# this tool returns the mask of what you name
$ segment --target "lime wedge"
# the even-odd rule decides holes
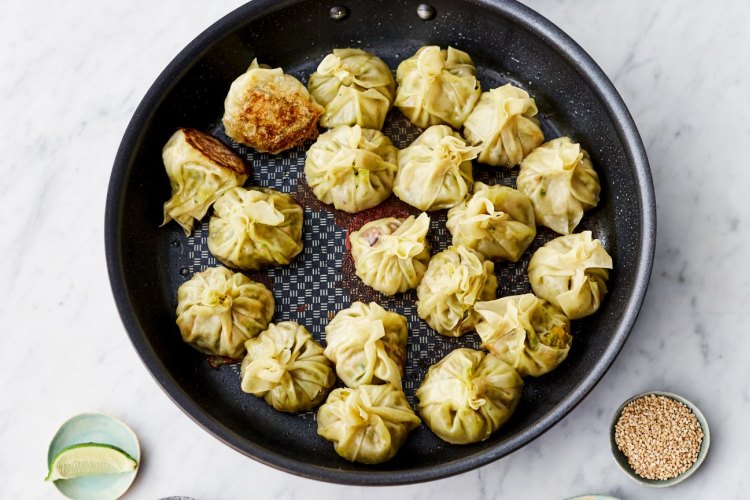
[[[115,474],[133,471],[137,466],[137,461],[120,448],[111,445],[96,443],[83,443],[70,446],[63,449],[54,457],[50,465],[46,481],[55,481],[61,479],[69,479],[77,477],[106,474]]]

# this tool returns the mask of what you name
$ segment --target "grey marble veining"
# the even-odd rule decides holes
[[[647,147],[657,193],[659,234],[651,288],[633,334],[608,374],[583,403],[545,435],[510,456],[473,472],[431,483],[385,489],[356,489],[304,480],[258,464],[216,441],[180,412],[153,382],[129,343],[109,292],[103,245],[103,209],[112,160],[129,118],[151,82],[180,49],[212,22],[243,2],[183,0],[112,2],[77,0],[70,2],[14,2],[4,5],[0,23],[0,217],[0,319],[0,444],[0,498],[54,498],[55,488],[43,482],[46,447],[57,427],[70,415],[94,409],[116,414],[129,423],[141,438],[145,458],[129,498],[152,498],[180,494],[207,499],[264,498],[391,498],[395,499],[502,498],[557,499],[588,492],[609,493],[625,499],[743,498],[750,487],[750,439],[745,423],[750,407],[749,363],[750,269],[745,258],[750,242],[750,171],[744,151],[750,141],[750,7],[746,2],[537,0],[526,2],[560,26],[585,48],[610,76],[632,112]],[[681,485],[663,492],[639,487],[618,470],[610,456],[607,430],[612,411],[627,397],[650,388],[678,392],[699,405],[711,424],[713,446],[701,471]]]

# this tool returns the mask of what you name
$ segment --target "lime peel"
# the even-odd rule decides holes
[[[116,474],[134,471],[139,463],[125,451],[115,446],[101,443],[88,442],[69,446],[59,451],[52,460],[49,466],[48,474],[44,481],[55,481],[61,479],[69,479],[77,477],[107,474]]]

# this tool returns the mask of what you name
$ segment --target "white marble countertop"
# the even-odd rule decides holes
[[[651,162],[658,201],[658,239],[653,276],[645,305],[629,341],[607,375],[584,402],[549,432],[519,451],[479,470],[431,483],[385,489],[337,486],[301,479],[254,462],[217,441],[186,417],[154,382],[132,348],[115,309],[106,272],[103,239],[104,202],[113,157],[127,123],[145,91],[175,54],[212,22],[241,4],[243,0],[184,0],[109,2],[74,0],[67,2],[7,2],[0,18],[0,213],[0,319],[0,498],[55,498],[56,490],[44,481],[46,447],[57,427],[71,415],[96,409],[120,416],[139,434],[146,459],[128,498],[155,498],[178,494],[204,499],[269,498],[430,498],[489,498],[556,499],[589,492],[608,493],[627,499],[742,498],[750,487],[750,433],[745,432],[750,405],[750,380],[748,376],[750,269],[745,256],[750,242],[749,164],[742,149],[750,140],[750,30],[746,29],[750,8],[746,2],[538,0],[528,2],[577,40],[611,77],[627,103],[642,134]],[[625,476],[611,460],[607,431],[612,411],[627,397],[650,388],[676,392],[699,404],[712,425],[712,444],[708,459],[696,476],[668,491],[642,489]]]

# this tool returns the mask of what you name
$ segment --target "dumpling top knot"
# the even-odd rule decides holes
[[[359,65],[347,65],[335,54],[333,53],[326,56],[317,68],[317,72],[322,75],[332,75],[344,85],[348,86],[354,83],[361,85],[361,83],[357,82],[355,76],[360,70]]]
[[[456,165],[465,161],[469,161],[477,157],[478,152],[478,148],[473,148],[467,145],[462,139],[450,135],[446,135],[440,139],[440,141],[434,151],[435,156],[440,159],[448,161],[448,167]]]
[[[583,158],[583,153],[579,144],[568,140],[559,140],[555,141],[550,141],[548,149],[539,149],[537,153],[543,158],[543,161],[547,162],[549,170],[562,170],[567,171],[575,169],[576,167]]]
[[[201,301],[208,306],[223,310],[230,309],[233,301],[231,296],[226,289],[221,289],[217,288],[206,288],[201,297]]]
[[[247,210],[248,218],[251,223],[258,223],[270,226],[277,226],[284,222],[284,215],[274,207],[273,202],[270,203],[265,200],[259,200],[257,201],[249,201],[247,205]]]
[[[385,249],[384,252],[387,255],[392,255],[402,259],[409,259],[418,255],[424,251],[427,246],[425,239],[425,235],[429,227],[430,219],[426,213],[422,213],[419,217],[415,219],[411,217],[391,234],[381,234],[379,238],[380,245]]]
[[[519,164],[530,152],[544,141],[544,136],[537,118],[538,110],[534,99],[525,91],[510,84],[506,84],[482,94],[477,104],[464,123],[464,134],[469,144],[482,147],[478,161],[493,166],[513,167]]]
[[[440,75],[445,67],[445,57],[438,46],[430,46],[423,49],[417,59],[417,67],[419,72],[424,76],[430,78],[434,78]]]

